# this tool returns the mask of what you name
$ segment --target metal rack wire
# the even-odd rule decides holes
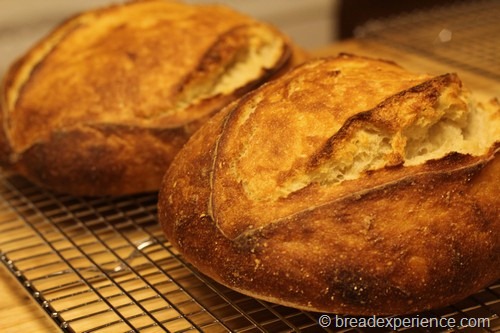
[[[156,194],[151,194],[112,198],[77,198],[65,195],[58,195],[40,188],[17,176],[0,173],[0,261],[20,283],[19,289],[24,288],[64,332],[223,332],[227,331],[242,332],[363,332],[359,329],[323,328],[317,322],[321,314],[306,312],[261,301],[235,292],[204,276],[186,262],[165,239],[156,219]],[[500,78],[499,47],[500,25],[495,23],[500,15],[500,2],[482,0],[475,2],[474,9],[465,4],[451,8],[438,8],[429,13],[416,13],[387,20],[371,22],[357,32],[365,38],[373,38],[393,46],[405,48],[496,78]],[[488,318],[490,322],[489,328],[475,329],[468,327],[456,327],[455,332],[500,332],[500,281],[457,304],[418,315],[423,317],[456,318]],[[436,35],[445,28],[459,36],[448,42],[436,42]],[[439,332],[439,329],[429,330],[412,328],[404,332]],[[403,29],[409,31],[405,36],[399,32]]]
[[[36,301],[65,332],[227,332],[296,332],[360,332],[362,330],[323,328],[317,324],[320,314],[306,312],[265,302],[243,295],[224,287],[204,276],[184,261],[165,239],[156,219],[156,195],[152,194],[113,198],[79,198],[55,194],[39,188],[19,176],[0,176],[0,257],[2,262]],[[477,330],[464,327],[454,330],[466,332],[500,332],[500,282],[457,304],[420,315],[431,317],[475,318],[485,317],[490,319],[490,328]],[[150,242],[139,251],[137,247],[145,241]],[[406,332],[428,332],[410,329]]]
[[[500,2],[495,0],[477,0],[437,6],[430,9],[409,12],[391,17],[369,21],[355,30],[356,37],[371,39],[433,59],[495,79],[500,81],[500,26],[499,22],[500,12]]]

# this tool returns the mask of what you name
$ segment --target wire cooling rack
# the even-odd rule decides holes
[[[224,287],[204,276],[186,262],[165,239],[156,219],[156,194],[151,194],[112,198],[80,198],[64,195],[58,195],[40,188],[15,175],[0,175],[0,257],[2,262],[20,283],[19,288],[24,288],[64,332],[294,332],[364,332],[360,329],[322,328],[317,322],[321,314],[306,312],[262,301],[243,295]],[[463,332],[500,332],[500,281],[457,304],[418,315],[424,317],[455,317],[457,322],[462,318],[489,318],[489,327],[482,329],[463,327],[452,330]],[[438,331],[408,329],[407,332],[434,332]]]
[[[388,18],[373,20],[357,28],[354,34],[359,38],[375,39],[380,42],[418,54],[495,79],[500,80],[500,0],[476,0],[438,6],[430,9],[410,12]]]

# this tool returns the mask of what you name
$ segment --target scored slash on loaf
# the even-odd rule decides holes
[[[249,93],[217,114],[194,135],[176,157],[165,176],[159,199],[159,220],[169,240],[198,269],[224,285],[246,294],[276,303],[314,311],[361,315],[410,313],[453,303],[477,291],[500,277],[500,178],[500,105],[497,100],[481,103],[475,102],[454,73],[435,76],[411,74],[392,62],[349,55],[312,60]]]
[[[229,102],[289,68],[304,55],[283,35],[272,27],[222,6],[212,5],[190,5],[175,1],[155,0],[141,0],[90,11],[68,19],[38,43],[12,66],[4,79],[0,94],[0,164],[21,174],[40,185],[59,191],[79,195],[120,195],[157,190],[164,172],[175,155],[193,132],[212,115]]]

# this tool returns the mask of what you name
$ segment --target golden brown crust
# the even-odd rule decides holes
[[[224,109],[199,130],[177,156],[165,176],[159,199],[159,220],[168,238],[181,253],[205,274],[230,287],[250,295],[285,305],[311,310],[362,315],[408,313],[445,305],[459,300],[500,278],[500,202],[498,196],[500,164],[499,102],[477,105],[469,99],[456,75],[450,74],[436,77],[409,74],[392,63],[353,56],[342,56],[311,61],[256,90]]]
[[[11,67],[3,82],[1,100],[0,162],[39,183],[61,191],[85,195],[119,194],[157,190],[164,171],[178,150],[196,128],[224,105],[290,67],[297,57],[289,41],[275,29],[224,7],[211,5],[189,5],[173,1],[143,0],[87,12],[69,19],[51,33]]]

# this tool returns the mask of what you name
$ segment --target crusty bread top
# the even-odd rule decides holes
[[[193,135],[176,157],[165,175],[159,195],[159,220],[171,244],[200,271],[221,283],[245,294],[280,304],[321,312],[360,315],[389,315],[409,313],[454,303],[498,279],[500,275],[500,199],[498,195],[500,166],[500,105],[496,99],[480,105],[465,91],[455,73],[436,76],[410,74],[391,62],[348,55],[312,60],[246,95],[217,114]]]
[[[472,105],[457,75],[449,74],[436,77],[410,74],[393,63],[347,55],[334,58],[320,59],[308,63],[287,74],[278,81],[268,83],[225,110],[226,118],[214,152],[209,213],[222,233],[232,239],[304,210],[308,210],[330,201],[403,178],[419,172],[434,172],[431,164],[422,168],[424,162],[454,153],[486,156],[496,141],[500,141],[500,106],[497,101],[483,105]],[[456,165],[450,162],[449,169],[462,167],[458,160]],[[392,172],[376,173],[392,167]],[[439,172],[447,172],[442,165]]]
[[[197,107],[202,102],[210,106],[210,100],[221,95],[228,95],[265,75],[267,70],[277,68],[288,59],[286,39],[272,28],[222,6],[188,5],[174,1],[144,0],[93,11],[71,18],[35,47],[12,67],[5,80],[2,93],[3,125],[15,157],[35,143],[46,140],[52,132],[84,124],[115,124],[127,126],[164,128],[181,126],[214,111],[209,107]]]

